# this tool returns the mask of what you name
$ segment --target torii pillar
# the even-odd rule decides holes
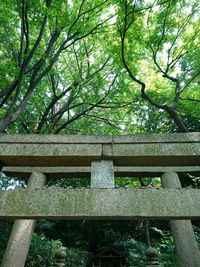
[[[176,254],[180,267],[199,267],[200,265],[200,253],[195,237],[193,230],[193,228],[190,220],[171,220],[170,223],[171,230],[173,238],[175,245],[175,250]],[[166,172],[161,176],[161,180],[163,188],[181,189],[182,187],[177,173],[173,172]],[[187,199],[184,200],[187,201]]]
[[[35,220],[31,220],[19,219],[20,220],[15,220],[13,227],[7,246],[1,265],[1,267],[24,267],[30,245],[32,236],[34,229],[36,221]],[[30,177],[28,183],[28,189],[40,188],[43,187],[46,183],[46,177],[43,173],[33,172]],[[17,203],[13,203],[13,205],[17,205]]]

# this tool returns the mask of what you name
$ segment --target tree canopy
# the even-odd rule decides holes
[[[73,1],[55,0],[51,1],[7,0],[0,4],[1,14],[0,23],[1,33],[0,56],[1,60],[0,71],[0,132],[48,133],[88,133],[88,125],[92,125],[91,132],[114,133],[118,132],[179,131],[194,131],[199,129],[199,78],[200,74],[199,63],[199,5],[199,1],[130,1],[126,0],[118,1],[105,0],[101,1]],[[148,125],[150,120],[152,125]]]

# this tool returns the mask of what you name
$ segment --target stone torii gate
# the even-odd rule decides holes
[[[0,191],[0,219],[16,219],[1,266],[6,267],[23,267],[26,259],[35,222],[38,219],[102,219],[124,220],[129,219],[143,219],[170,220],[173,238],[175,242],[178,259],[181,267],[198,267],[200,262],[200,254],[195,239],[190,220],[200,219],[200,191],[196,189],[182,189],[177,173],[185,172],[195,175],[200,175],[200,133],[189,133],[185,134],[157,134],[122,136],[70,136],[48,135],[0,135],[0,161],[3,172],[9,175],[26,178],[30,177],[27,189],[18,189],[6,191]],[[162,184],[164,189],[156,190],[134,189],[116,189],[114,183],[114,177],[129,177],[161,177]],[[45,188],[46,178],[89,177],[91,173],[91,189],[77,189]]]

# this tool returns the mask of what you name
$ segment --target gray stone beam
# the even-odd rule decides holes
[[[21,144],[28,143],[38,143],[45,144],[43,143],[54,144],[71,144],[69,143],[78,144],[87,144],[85,143],[91,144],[102,143],[106,144],[106,143],[110,144],[115,143],[167,143],[192,142],[200,142],[200,132],[192,132],[190,133],[184,133],[162,134],[137,134],[131,135],[109,136],[91,136],[69,135],[56,135],[50,134],[46,135],[42,134],[28,134],[23,135],[13,134],[0,134],[0,143],[23,143]]]
[[[54,188],[34,189],[19,189],[0,192],[0,219],[19,219],[23,218],[28,219],[39,219],[41,218],[52,219],[133,219],[200,219],[200,197],[199,190],[195,189],[163,189],[157,190],[137,189],[63,189],[52,187]]]
[[[95,159],[101,159],[102,153],[102,145],[100,144],[47,144],[30,144],[13,143],[15,144],[7,143],[2,143],[0,146],[0,160],[3,164],[3,166],[11,165],[20,166],[67,166],[86,165],[90,165],[91,161]]]
[[[5,166],[2,170],[6,175],[21,178],[28,178],[32,172],[38,172],[45,173],[48,178],[89,178],[91,174],[91,168],[87,166],[77,167],[34,167],[36,166],[30,167]],[[168,172],[189,173],[195,176],[200,176],[200,166],[164,166],[160,167],[154,166],[156,167],[146,166],[114,166],[114,171],[115,177],[160,177],[163,173]]]
[[[0,146],[0,162],[2,162],[3,166],[75,166],[90,166],[92,161],[101,159],[108,160],[114,160],[115,166],[136,166],[140,165],[163,166],[191,166],[200,165],[200,143],[175,143],[135,144],[114,144],[110,145],[98,144],[18,144],[12,144],[2,143]]]
[[[38,135],[0,135],[0,161],[2,166],[52,166],[84,166],[90,166],[92,161],[101,159],[108,160],[114,160],[114,166],[135,166],[139,165],[164,166],[181,166],[200,165],[200,133],[188,133],[186,134],[143,135],[121,136],[72,136]]]
[[[110,159],[114,160],[115,165],[128,166],[146,165],[155,166],[177,166],[181,165],[185,166],[192,165],[200,165],[200,143],[154,143],[150,144],[125,144],[103,145],[103,159]]]

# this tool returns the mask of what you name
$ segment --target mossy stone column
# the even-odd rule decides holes
[[[25,264],[26,259],[31,241],[31,240],[35,225],[36,220],[29,220],[22,219],[18,220],[15,220],[13,227],[7,246],[1,265],[1,267],[23,267]],[[43,173],[33,172],[30,177],[28,183],[28,188],[32,189],[35,188],[40,188],[45,185],[46,181],[46,177]],[[17,205],[17,203],[13,203],[13,205]]]
[[[200,265],[200,252],[196,241],[191,222],[190,220],[171,220],[170,223],[171,230],[173,238],[175,244],[175,248],[176,254],[179,264],[180,267],[199,267]],[[177,173],[173,172],[166,172],[161,176],[161,180],[163,188],[181,189],[181,184],[178,176]]]

